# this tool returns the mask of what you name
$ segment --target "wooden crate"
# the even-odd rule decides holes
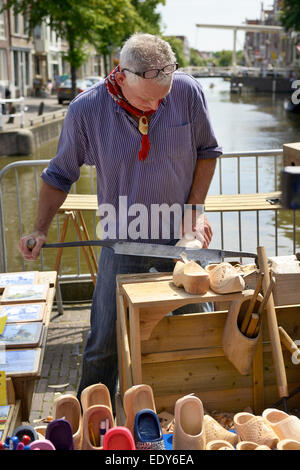
[[[263,334],[254,358],[252,371],[247,375],[241,375],[224,355],[222,344],[222,334],[228,311],[171,316],[167,313],[185,304],[212,301],[218,304],[244,298],[247,292],[223,295],[218,295],[210,291],[203,296],[194,296],[175,286],[170,273],[138,275],[117,275],[117,329],[120,391],[121,398],[129,387],[139,383],[147,383],[152,387],[158,412],[165,410],[173,413],[176,400],[186,394],[195,393],[202,401],[207,411],[239,412],[249,405],[258,415],[266,407],[272,405],[279,399],[272,359],[271,347],[268,337],[267,325],[264,325]],[[278,323],[294,338],[300,338],[299,323],[300,306],[277,308]],[[285,362],[288,384],[291,391],[300,385],[300,365],[292,364],[290,352],[284,351]],[[300,393],[289,400],[289,406],[300,405]]]

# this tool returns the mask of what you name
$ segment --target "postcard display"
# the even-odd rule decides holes
[[[52,308],[57,272],[47,272],[27,271],[29,272],[0,273],[0,318],[0,370],[5,372],[6,380],[12,379],[16,399],[21,401],[20,417],[23,422],[28,419],[30,410],[35,381],[39,377],[46,340],[46,334]],[[12,405],[8,402],[4,405],[0,404],[0,440],[9,417]]]

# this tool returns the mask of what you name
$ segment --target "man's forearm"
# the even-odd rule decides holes
[[[47,235],[50,225],[56,213],[67,197],[67,193],[52,187],[43,181],[39,196],[37,215],[36,222],[35,221],[34,231],[43,233],[43,234]]]
[[[199,158],[196,164],[192,186],[190,192],[187,203],[190,204],[204,204],[214,173],[216,165],[216,159],[214,158],[201,159]]]

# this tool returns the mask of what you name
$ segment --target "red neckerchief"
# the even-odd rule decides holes
[[[154,115],[155,110],[146,112],[141,111],[130,104],[125,98],[122,93],[121,89],[117,83],[115,79],[115,73],[120,71],[119,65],[106,77],[105,82],[107,89],[113,99],[123,108],[131,113],[135,116],[139,118],[139,130],[142,135],[141,148],[138,155],[139,161],[146,159],[150,148],[150,144],[148,136],[148,119],[153,113]]]

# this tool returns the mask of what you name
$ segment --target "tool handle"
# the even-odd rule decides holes
[[[273,360],[276,377],[278,391],[281,398],[287,397],[289,396],[287,384],[287,380],[280,339],[276,314],[273,296],[270,294],[266,307],[268,327],[272,351]],[[270,277],[268,263],[265,248],[261,246],[257,248],[259,267],[264,273],[263,286],[263,293],[266,295],[270,281]]]
[[[258,278],[256,288],[253,295],[251,299],[246,313],[241,325],[240,331],[244,334],[245,334],[250,320],[251,319],[251,315],[255,306],[256,300],[257,302],[257,297],[260,291],[262,283],[263,276],[263,272],[260,272]]]
[[[297,356],[300,355],[300,350],[299,350],[297,345],[283,328],[284,327],[278,326],[280,337],[282,343],[288,351],[292,354],[294,354],[296,351]]]
[[[246,331],[246,336],[250,338],[254,337],[255,335],[257,324],[258,326],[259,318],[260,318],[258,314],[252,312],[250,321]]]
[[[36,243],[36,240],[32,238],[30,239],[28,239],[26,244],[28,249],[31,251],[33,251],[31,250],[35,247]]]
[[[272,277],[269,285],[261,303],[258,312],[258,314],[262,314],[264,310],[269,299],[271,293],[275,285],[275,279]]]

